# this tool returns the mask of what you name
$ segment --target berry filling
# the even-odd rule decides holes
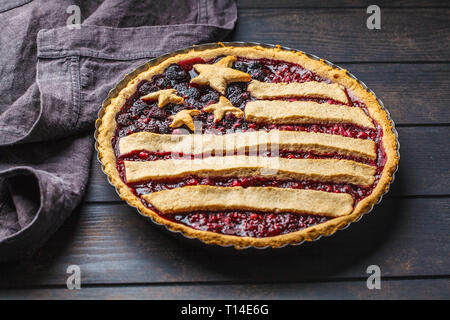
[[[274,236],[288,233],[300,230],[329,220],[329,218],[316,216],[292,214],[288,213],[282,214],[264,214],[245,211],[231,211],[229,212],[216,212],[206,213],[198,212],[187,215],[176,215],[168,218],[169,220],[187,225],[195,229],[237,236],[262,237]]]
[[[169,117],[184,109],[202,109],[206,106],[218,102],[220,94],[209,87],[190,84],[190,80],[198,75],[192,65],[200,63],[215,63],[223,57],[218,57],[209,61],[205,61],[199,58],[182,61],[167,67],[163,74],[153,76],[150,81],[144,80],[139,83],[136,93],[129,98],[116,116],[116,131],[112,142],[117,158],[117,168],[123,181],[126,182],[125,172],[123,164],[123,160],[152,161],[174,158],[171,152],[161,153],[150,152],[146,150],[137,150],[120,157],[117,147],[119,138],[138,132],[145,131],[163,134],[179,134],[184,132],[179,128],[171,129]],[[281,150],[277,156],[288,158],[320,159],[324,158],[347,159],[377,166],[374,185],[368,187],[312,181],[281,181],[275,178],[252,177],[234,178],[206,178],[191,176],[179,179],[162,181],[146,181],[128,185],[137,196],[154,192],[192,185],[207,185],[231,187],[272,186],[283,188],[307,189],[350,194],[354,200],[354,205],[369,195],[379,180],[386,159],[382,146],[382,129],[374,122],[376,130],[364,128],[349,124],[304,124],[300,125],[274,124],[256,124],[228,114],[216,123],[212,114],[203,112],[193,117],[194,121],[203,123],[198,133],[224,134],[238,132],[264,130],[268,131],[273,129],[295,131],[318,132],[362,139],[369,139],[376,142],[378,155],[376,160],[361,159],[334,154],[314,154],[310,152],[288,152]],[[239,236],[264,237],[279,235],[297,231],[326,221],[332,218],[288,213],[267,213],[243,211],[203,212],[195,212],[166,216],[159,213],[149,204],[142,200],[144,204],[166,219],[189,226],[195,229]],[[297,64],[267,59],[250,59],[239,57],[233,64],[233,68],[249,74],[258,81],[280,83],[316,81],[332,83]],[[156,101],[145,102],[138,98],[149,93],[172,88],[176,90],[178,95],[184,97],[184,104],[168,104],[163,108],[159,108]],[[247,102],[255,100],[247,90],[247,83],[236,82],[228,85],[225,95],[234,106],[243,110]],[[332,100],[305,97],[283,99],[291,101],[300,100],[322,103],[343,104]],[[368,114],[366,106],[346,91],[349,101],[348,105],[362,109]],[[202,155],[180,155],[194,158]],[[269,151],[259,156],[272,156]]]

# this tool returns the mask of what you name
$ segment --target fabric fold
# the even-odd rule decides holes
[[[81,202],[86,188],[93,147],[93,137],[94,123],[103,100],[111,88],[126,74],[155,56],[195,44],[219,41],[233,28],[236,20],[236,6],[233,0],[214,1],[198,0],[168,2],[160,0],[150,2],[110,0],[80,3],[81,27],[71,29],[66,26],[68,19],[67,4],[60,1],[30,1],[17,1],[22,5],[0,12],[0,65],[0,191],[0,261],[13,260],[34,253],[54,232]]]

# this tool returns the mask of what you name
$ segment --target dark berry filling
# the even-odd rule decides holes
[[[146,150],[138,150],[120,157],[117,151],[117,142],[119,138],[136,132],[145,131],[164,134],[181,133],[181,128],[173,129],[169,127],[171,120],[168,118],[183,109],[200,109],[219,100],[220,94],[212,88],[190,84],[190,80],[197,75],[192,65],[199,63],[216,63],[222,56],[206,62],[199,58],[182,61],[167,67],[163,74],[156,75],[149,81],[139,82],[137,92],[129,98],[116,116],[117,126],[115,136],[112,141],[117,157],[117,168],[123,181],[126,182],[123,160],[150,161],[174,158],[171,153],[153,153]],[[348,193],[354,198],[354,205],[370,194],[378,181],[385,163],[385,155],[381,143],[382,129],[375,122],[376,130],[362,128],[349,124],[304,124],[300,125],[280,124],[260,124],[249,122],[242,118],[238,119],[231,115],[227,115],[220,122],[214,122],[212,114],[203,112],[192,119],[202,123],[201,133],[222,134],[239,132],[276,129],[281,130],[316,132],[339,135],[356,138],[374,140],[377,145],[378,155],[376,160],[368,160],[334,154],[315,154],[308,152],[286,152],[281,149],[278,156],[289,158],[326,158],[349,159],[377,166],[375,183],[369,187],[312,181],[283,181],[273,178],[254,177],[232,178],[206,178],[191,176],[180,179],[161,181],[146,181],[135,184],[127,184],[137,196],[153,192],[191,185],[238,186],[246,187],[255,186],[274,186],[284,188],[309,189],[340,193]],[[226,211],[224,212],[195,212],[179,215],[166,216],[160,215],[169,220],[189,226],[196,229],[240,236],[265,237],[294,232],[326,221],[331,218],[287,213],[268,213],[241,211]],[[232,67],[250,74],[253,79],[265,82],[299,82],[316,81],[331,82],[296,64],[266,59],[249,59],[239,57]],[[149,93],[173,87],[185,101],[183,105],[169,104],[160,109],[155,102],[143,102],[140,97]],[[244,110],[246,103],[254,99],[247,90],[247,83],[230,83],[227,88],[225,95],[235,107]],[[284,99],[292,101],[299,100],[323,103],[342,104],[332,100],[304,97]],[[349,106],[361,108],[368,115],[367,107],[348,93]],[[156,211],[151,205],[142,200],[145,205]],[[272,156],[269,152],[259,156]],[[192,158],[202,155],[187,155]]]
[[[329,218],[316,216],[292,214],[288,213],[282,214],[274,214],[272,213],[266,214],[244,211],[228,211],[226,212],[216,212],[206,213],[198,212],[185,215],[177,215],[166,218],[172,221],[185,224],[195,229],[237,236],[262,237],[274,236],[288,233],[300,230],[329,220]]]
[[[273,60],[265,59],[260,59],[258,60],[239,57],[237,61],[233,64],[233,68],[247,73],[251,75],[253,79],[263,82],[270,82],[277,83],[282,82],[286,83],[295,82],[322,81],[329,82],[329,80],[322,78],[316,74],[296,64]]]

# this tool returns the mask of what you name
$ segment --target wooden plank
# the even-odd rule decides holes
[[[450,187],[448,153],[450,151],[447,147],[450,135],[450,127],[398,127],[400,146],[400,159],[399,168],[391,190],[388,194],[388,197],[393,196],[448,195]]]
[[[366,8],[370,5],[374,4],[374,2],[370,0],[329,0],[325,1],[309,0],[304,0],[300,1],[296,0],[280,0],[276,1],[270,0],[238,0],[237,3],[238,10],[241,9],[254,8],[252,9],[265,8],[324,8],[337,7],[342,8],[351,7],[355,8],[356,7]],[[380,0],[375,3],[382,8],[397,7],[449,7],[449,3],[441,0],[413,0],[415,1],[407,0]]]
[[[397,128],[399,133],[401,159],[400,164],[392,190],[388,193],[388,197],[397,196],[440,195],[448,195],[450,188],[450,180],[448,175],[450,152],[448,148],[442,147],[448,145],[450,133],[450,127],[444,126],[438,127],[401,127]],[[105,174],[101,170],[99,164],[95,158],[92,163],[91,175],[86,197],[86,201],[94,202],[109,201],[121,201],[113,188],[107,181]]]
[[[340,231],[331,237],[299,246],[273,250],[251,250],[237,251],[233,249],[207,246],[196,240],[188,240],[162,231],[139,216],[134,209],[124,204],[95,204],[83,206],[81,210],[73,215],[34,258],[20,263],[11,263],[0,266],[0,288],[39,285],[65,285],[67,266],[74,264],[80,266],[83,284],[100,284],[198,282],[220,281],[227,282],[263,282],[332,280],[354,278],[366,279],[366,268],[373,264],[380,265],[382,277],[431,276],[448,275],[450,259],[449,212],[450,198],[412,199],[395,199],[386,199],[359,222],[354,224],[344,231]]]
[[[392,9],[386,8],[381,10],[381,30],[369,30],[366,26],[367,14],[365,8],[357,9],[304,9],[292,8],[256,10],[252,8],[240,9],[238,22],[235,30],[227,39],[235,41],[252,41],[266,43],[278,44],[311,53],[334,62],[392,61],[450,61],[450,21],[448,17],[450,13],[450,9],[446,8],[406,9]]]
[[[77,290],[69,290],[65,288],[16,290],[5,290],[0,293],[0,299],[135,299],[197,299],[201,300],[218,299],[256,300],[269,299],[282,299],[286,300],[295,299],[406,299],[448,299],[450,295],[450,279],[444,279],[391,280],[381,279],[381,290],[368,290],[365,281],[328,282],[318,283],[293,283],[271,284],[244,284],[224,285],[220,284],[208,285],[173,285],[102,287],[88,287]],[[276,314],[275,310],[271,310],[272,314]],[[174,311],[178,314],[179,310]]]
[[[378,97],[382,100],[389,111],[396,124],[402,125],[413,124],[450,124],[450,108],[447,107],[450,100],[450,92],[446,89],[450,87],[450,64],[343,64],[341,66],[347,69],[376,93]]]

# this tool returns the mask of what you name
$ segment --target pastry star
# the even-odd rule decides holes
[[[173,121],[170,125],[171,128],[177,128],[183,126],[181,125],[186,125],[192,132],[195,129],[194,124],[192,117],[192,115],[196,116],[200,114],[200,110],[192,109],[185,109],[180,111],[176,114],[174,115],[169,118]]]
[[[167,90],[162,90],[155,92],[153,92],[142,97],[141,96],[141,100],[145,101],[158,100],[158,104],[159,108],[162,108],[169,103],[182,104],[184,101],[184,99],[176,94],[178,92],[174,89],[165,89]]]
[[[209,113],[213,112],[214,114],[214,121],[217,122],[221,120],[225,114],[230,113],[234,115],[234,116],[238,118],[242,118],[244,116],[244,112],[240,109],[233,106],[231,102],[228,99],[223,96],[221,96],[218,103],[212,104],[204,108],[203,109],[204,112],[208,112]]]
[[[247,82],[251,80],[251,76],[244,72],[237,70],[231,68],[232,63],[237,60],[235,56],[228,56],[223,58],[214,64],[196,64],[192,67],[200,74],[196,77],[191,79],[191,83],[195,83],[201,85],[208,85],[212,88],[223,94],[224,94],[228,83],[235,82]]]

